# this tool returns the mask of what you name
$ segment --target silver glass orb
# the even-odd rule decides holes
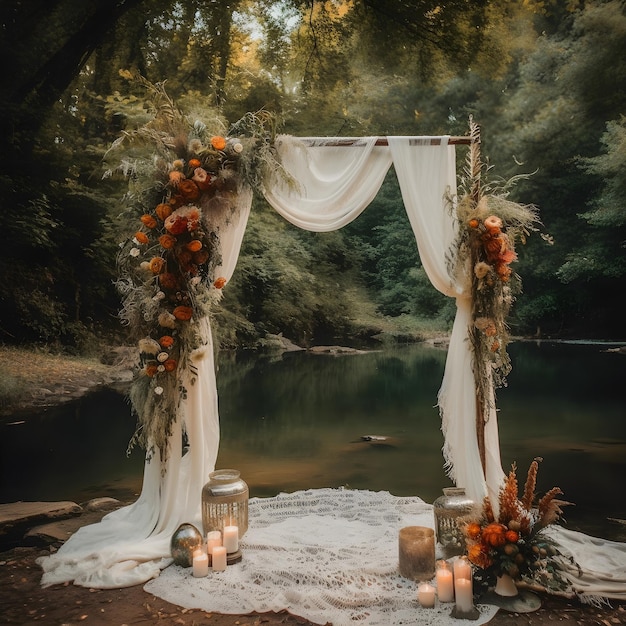
[[[184,567],[191,567],[193,564],[193,552],[203,545],[203,538],[201,534],[194,525],[187,523],[182,523],[172,536],[170,544],[171,554],[175,564]]]

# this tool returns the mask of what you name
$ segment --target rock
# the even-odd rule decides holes
[[[281,332],[278,336],[282,345],[284,351],[287,352],[302,351],[305,349],[297,345],[290,340],[284,337]]]
[[[329,354],[333,355],[356,354],[364,354],[366,351],[359,350],[354,348],[342,346],[316,346],[309,348],[309,352],[313,354]]]
[[[107,512],[106,510],[100,510],[96,511],[88,511],[76,517],[54,521],[50,523],[39,525],[29,529],[24,536],[24,543],[31,544],[48,544],[58,542],[64,542],[81,527],[91,524],[99,522]]]
[[[121,505],[120,501],[114,498],[108,497],[101,497],[90,500],[82,507],[87,511],[91,512],[93,511],[97,512],[102,511],[109,511],[113,510],[117,508]]]
[[[59,502],[19,502],[4,504],[0,504],[0,543],[7,542],[18,539],[29,529],[43,522],[78,516],[82,513],[82,509],[77,503],[66,501]]]

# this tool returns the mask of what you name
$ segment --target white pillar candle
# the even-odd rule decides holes
[[[192,565],[193,569],[193,577],[206,577],[208,574],[208,555],[204,551],[198,550],[194,552]]]
[[[212,555],[213,548],[216,546],[221,546],[222,544],[221,531],[217,530],[218,531],[211,531],[207,533],[207,554]]]
[[[418,586],[417,597],[421,607],[424,608],[433,608],[435,605],[435,588],[431,585],[427,583],[423,583]]]
[[[470,581],[472,577],[471,570],[471,566],[467,557],[460,557],[455,560],[453,566],[455,583],[457,579],[470,579]]]
[[[213,571],[224,571],[227,566],[227,554],[225,546],[214,546],[212,554],[212,567]]]
[[[237,552],[238,548],[238,541],[239,537],[238,532],[238,527],[233,525],[229,526],[225,526],[223,533],[223,546],[225,547],[228,554],[232,553]]]
[[[465,614],[470,613],[473,608],[473,599],[472,580],[464,578],[455,579],[456,609],[458,613]]]
[[[453,573],[445,561],[443,561],[437,565],[436,578],[437,594],[440,602],[454,602],[454,582]]]

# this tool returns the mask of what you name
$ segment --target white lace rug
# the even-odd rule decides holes
[[[385,626],[420,624],[427,626],[459,626],[459,620],[449,617],[454,604],[436,604],[435,609],[422,609],[417,600],[417,584],[401,577],[398,571],[398,530],[404,526],[417,525],[434,527],[432,506],[415,497],[397,497],[385,492],[322,489],[302,491],[269,498],[250,499],[249,528],[241,544],[243,560],[219,573],[210,572],[207,578],[194,578],[190,569],[172,565],[143,587],[147,592],[179,606],[227,614],[239,614],[286,610],[317,624]],[[489,621],[498,610],[495,606],[479,605],[480,617],[471,623],[478,626]]]

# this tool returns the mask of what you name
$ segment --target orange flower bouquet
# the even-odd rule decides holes
[[[201,120],[192,121],[168,96],[162,84],[153,85],[141,77],[123,72],[124,77],[136,79],[148,92],[149,105],[155,112],[154,119],[134,130],[125,132],[111,147],[109,158],[123,147],[129,148],[116,165],[129,179],[128,209],[127,213],[130,236],[121,244],[118,259],[120,275],[117,285],[122,295],[122,309],[119,315],[139,344],[139,361],[130,394],[130,401],[138,417],[138,428],[128,448],[138,442],[148,449],[159,449],[161,459],[166,459],[168,440],[181,398],[185,393],[180,373],[194,369],[188,357],[203,341],[197,321],[210,315],[213,305],[220,299],[226,280],[219,272],[222,261],[220,234],[239,208],[238,195],[242,188],[260,188],[270,169],[275,171],[278,163],[273,144],[275,130],[272,116],[266,112],[250,113],[229,127],[214,110],[207,110],[207,118],[213,121],[216,128],[211,129]]]
[[[476,569],[476,577],[486,585],[492,585],[498,577],[507,574],[515,580],[525,580],[543,588],[564,591],[569,583],[559,575],[558,557],[562,557],[552,542],[543,532],[548,526],[558,521],[562,515],[562,507],[569,503],[558,498],[562,493],[560,488],[554,487],[537,500],[535,491],[539,460],[535,459],[529,468],[522,498],[518,499],[518,486],[515,463],[500,490],[498,501],[499,509],[497,517],[488,496],[484,501],[480,518],[467,523],[464,528],[468,558]]]

